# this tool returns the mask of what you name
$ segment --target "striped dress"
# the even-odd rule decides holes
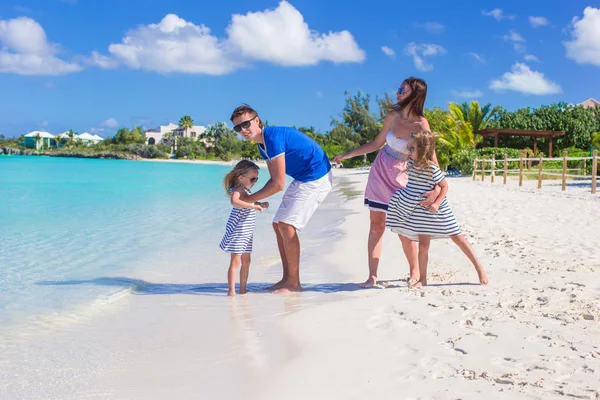
[[[406,187],[395,192],[389,204],[386,225],[394,232],[404,236],[414,241],[418,241],[418,235],[428,235],[432,238],[445,238],[461,234],[461,230],[449,205],[445,198],[440,205],[437,213],[432,213],[419,204],[424,193],[431,190],[445,178],[443,174],[437,165],[431,165],[428,169],[413,167],[412,159],[408,164],[408,182]]]
[[[249,208],[240,208],[234,207],[231,211],[226,226],[226,230],[223,238],[220,244],[220,248],[226,252],[235,254],[252,253],[253,235],[256,218],[256,210]],[[250,195],[250,191],[244,188],[247,194]],[[231,193],[237,186],[230,190]]]

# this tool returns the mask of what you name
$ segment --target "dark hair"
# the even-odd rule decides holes
[[[257,112],[250,106],[246,104],[242,104],[242,105],[237,107],[233,112],[230,119],[233,123],[233,119],[247,113],[251,115],[253,117],[257,117],[259,121],[259,127],[262,129],[264,126]]]
[[[411,94],[405,99],[395,105],[393,109],[397,111],[402,111],[403,109],[407,109],[409,115],[411,114],[418,117],[424,117],[424,105],[427,94],[427,85],[425,81],[421,79],[413,77],[409,77],[402,82],[407,83],[411,88]]]
[[[259,169],[258,165],[251,161],[247,160],[240,160],[235,166],[225,177],[223,181],[223,186],[227,194],[231,196],[231,189],[238,184],[237,178],[247,172],[251,169]]]

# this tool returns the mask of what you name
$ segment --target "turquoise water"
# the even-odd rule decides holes
[[[208,281],[227,281],[223,264],[224,256],[218,248],[230,207],[220,184],[229,167],[214,165],[196,165],[173,163],[39,157],[1,156],[0,161],[0,324],[20,321],[27,317],[57,313],[68,308],[111,296],[128,285],[83,285],[70,283],[92,281],[105,277],[125,276],[144,269],[157,273],[174,269],[200,268]],[[270,229],[270,219],[258,218],[257,231]],[[268,179],[262,174],[259,185]]]

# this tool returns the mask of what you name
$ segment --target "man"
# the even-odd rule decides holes
[[[287,127],[272,126],[264,127],[256,111],[247,105],[242,105],[233,111],[231,118],[235,130],[244,138],[257,144],[260,154],[267,162],[270,178],[264,187],[247,198],[248,202],[256,202],[274,195],[284,189],[286,174],[294,178],[284,195],[280,206],[273,220],[273,225],[277,238],[277,242],[283,266],[283,275],[282,280],[269,288],[279,293],[302,290],[299,275],[300,251],[300,244],[297,232],[304,228],[315,211],[331,190],[332,186],[331,164],[322,148],[313,140],[298,130]]]

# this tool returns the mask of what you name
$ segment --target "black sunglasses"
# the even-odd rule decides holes
[[[244,121],[238,124],[233,127],[234,131],[239,133],[242,129],[247,129],[250,127],[251,121],[255,119],[257,116],[255,115],[254,117],[246,121]]]
[[[398,94],[400,95],[404,94],[405,91],[403,87],[399,87],[397,91]]]

